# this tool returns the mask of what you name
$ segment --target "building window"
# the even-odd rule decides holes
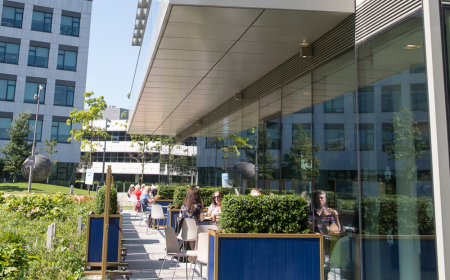
[[[3,6],[2,18],[1,23],[2,26],[13,27],[18,28],[22,28],[23,13],[23,9],[21,8],[15,8],[11,7]]]
[[[311,140],[311,135],[312,131],[311,126],[312,128],[311,123],[305,123],[301,124],[292,124],[292,143],[293,143],[297,140],[298,140],[301,135],[297,135],[297,134],[300,129],[300,126],[303,130],[303,133],[307,133],[306,134]]]
[[[57,65],[57,69],[63,70],[76,71],[77,53],[77,52],[61,50],[59,50],[58,53]]]
[[[29,47],[28,62],[28,66],[32,66],[48,68],[49,49],[47,48],[31,46]]]
[[[40,93],[40,104],[44,104],[45,98],[45,91],[46,85],[41,83],[41,84],[38,83],[26,82],[25,87],[24,99],[24,103],[37,103],[37,100],[33,97],[39,93],[39,86],[40,84],[43,88]]]
[[[4,80],[0,79],[0,100],[3,101],[14,101],[16,82],[17,81],[11,80]]]
[[[384,85],[386,86],[382,86],[382,112],[395,112],[400,110],[401,106],[401,85]]]
[[[7,130],[9,130],[11,126],[12,118],[0,118],[0,139],[2,139],[9,140],[10,138],[8,133]]]
[[[47,32],[51,32],[52,19],[52,15],[51,13],[47,13],[35,11],[33,11],[31,29],[37,31]]]
[[[57,122],[53,121],[52,123],[51,134],[51,139],[57,139],[58,144],[59,143],[69,143],[71,142],[67,140],[72,136],[70,135],[71,125],[67,125],[66,122]]]
[[[55,86],[54,105],[65,106],[73,106],[74,88],[75,87],[69,86],[65,86],[57,85]]]
[[[219,149],[224,147],[224,141],[219,141],[218,142],[217,137],[206,137],[206,149]],[[217,148],[216,145],[216,141],[217,143]]]
[[[411,107],[412,111],[428,111],[427,92],[427,87],[426,83],[421,83],[417,84],[412,84],[410,85],[411,95]]]
[[[374,133],[374,124],[372,123],[368,123],[364,124],[359,124],[359,146],[360,150],[374,150],[375,145],[374,144],[374,138],[375,140]],[[357,143],[356,138],[356,124],[355,127],[355,143]]]
[[[28,123],[32,131],[28,134],[27,140],[29,141],[33,141],[34,135],[35,120],[29,120]],[[36,141],[41,141],[42,127],[42,120],[38,120],[36,134]]]
[[[324,103],[324,112],[327,113],[344,113],[344,96],[341,96],[325,102]]]
[[[12,64],[18,64],[19,52],[20,45],[18,44],[0,42],[0,62]]]
[[[358,91],[358,109],[359,113],[373,113],[374,111],[374,87],[372,86],[366,86],[368,87],[360,88]],[[356,93],[353,94],[354,100],[353,104],[354,106],[354,112],[356,112]]]
[[[61,25],[60,34],[65,35],[74,36],[79,37],[80,20],[79,18],[66,16],[62,16],[61,19]]]
[[[332,151],[341,151],[345,150],[345,139],[344,124],[325,124],[325,150]]]
[[[295,114],[300,114],[313,113],[314,111],[313,107],[311,106],[306,108],[305,108],[294,113]]]
[[[392,123],[382,123],[382,144],[382,148],[383,152],[386,152],[386,148],[390,146],[394,145],[394,138],[393,127]]]

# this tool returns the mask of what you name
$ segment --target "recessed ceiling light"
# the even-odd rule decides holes
[[[308,92],[306,92],[302,94],[306,95],[310,95],[312,93]]]
[[[421,48],[421,46],[415,45],[405,45],[407,46],[403,47],[403,49],[416,49]]]

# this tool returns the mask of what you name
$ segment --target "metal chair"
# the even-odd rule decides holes
[[[196,239],[195,250],[194,248],[190,248],[193,250],[188,250],[186,253],[187,256],[192,257],[197,257],[198,255],[198,251],[199,237],[201,233],[208,233],[208,230],[218,230],[218,227],[215,225],[199,225],[197,228],[197,241]]]
[[[189,218],[185,218],[181,228],[181,230],[177,238],[183,241],[183,250],[184,248],[184,242],[187,241],[196,241],[197,237],[197,225],[195,219]]]
[[[161,220],[165,221],[162,223],[166,223],[165,222],[166,215],[164,214],[162,206],[158,204],[152,204],[151,219],[155,221],[157,230],[161,227],[164,228],[165,226],[166,225],[161,226],[159,225],[159,221]],[[148,231],[148,226],[146,233],[147,235]]]
[[[165,256],[159,273],[157,279],[159,279],[160,274],[164,265],[165,261],[168,256],[172,258],[172,260],[176,257],[182,257],[186,256],[186,252],[179,249],[178,241],[175,232],[174,228],[170,227],[166,227],[165,229],[164,227],[165,234],[166,250],[166,254]],[[176,271],[176,265],[175,267],[172,279],[173,279]],[[186,279],[187,277],[187,264],[186,266]]]
[[[141,226],[141,222],[143,221],[146,216],[145,213],[151,213],[151,211],[145,211],[143,210],[143,206],[141,202],[139,209],[139,212],[141,216],[141,219],[139,223],[139,226]]]

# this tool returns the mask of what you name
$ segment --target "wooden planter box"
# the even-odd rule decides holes
[[[155,203],[160,205],[164,207],[163,208],[164,214],[167,214],[168,210],[167,206],[170,204],[173,204],[173,200],[156,200]]]
[[[209,230],[208,280],[245,279],[286,279],[324,280],[323,238],[321,234],[269,234],[225,233]]]
[[[171,227],[175,228],[176,219],[175,216],[180,214],[181,209],[168,209],[167,212],[166,225],[167,227]]]
[[[86,254],[87,266],[101,266],[102,258],[103,235],[104,223],[104,215],[88,215],[87,222],[87,231]],[[107,261],[110,266],[114,264],[119,265],[121,260],[121,255],[122,215],[112,214],[111,213],[109,222],[108,239]]]

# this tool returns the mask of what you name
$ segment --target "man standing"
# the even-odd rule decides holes
[[[325,207],[326,203],[326,193],[322,190],[316,190],[313,194],[313,206],[312,212],[308,220],[309,225],[308,226],[311,232],[317,232],[323,234],[329,234],[340,231],[340,227],[338,215],[337,211]]]

